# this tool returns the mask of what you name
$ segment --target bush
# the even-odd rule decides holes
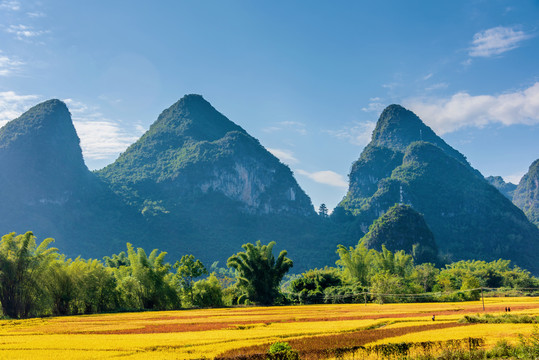
[[[277,342],[272,344],[269,349],[267,355],[267,360],[300,360],[299,355],[297,351],[293,350],[289,344],[285,342]]]

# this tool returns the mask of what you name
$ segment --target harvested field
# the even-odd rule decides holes
[[[398,342],[443,341],[471,337],[484,338],[488,346],[501,338],[516,339],[518,334],[530,334],[533,328],[533,324],[460,324],[456,322],[465,315],[483,314],[481,302],[389,304],[357,304],[232,308],[111,314],[0,321],[0,359],[39,359],[58,358],[81,359],[107,359],[119,357],[129,359],[162,359],[233,358],[239,355],[264,353],[272,342],[288,341],[306,359],[323,359],[331,350],[376,344]],[[510,306],[514,314],[539,315],[539,298],[489,298],[485,301],[486,313],[497,314],[503,313],[506,306]],[[431,318],[434,313],[437,317],[434,323]]]

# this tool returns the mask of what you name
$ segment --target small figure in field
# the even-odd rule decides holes
[[[505,308],[505,312],[508,312],[508,308],[506,306]]]
[[[435,315],[432,316],[432,321],[435,321]]]
[[[509,313],[510,311],[511,313],[511,308],[510,307],[507,308]]]

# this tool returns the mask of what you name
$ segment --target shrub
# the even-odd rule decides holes
[[[297,351],[293,350],[289,344],[285,342],[276,342],[271,345],[268,351],[267,356],[267,360],[300,360],[299,355]]]

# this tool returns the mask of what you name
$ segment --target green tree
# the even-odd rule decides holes
[[[286,257],[288,251],[282,250],[276,260],[272,252],[275,242],[271,242],[267,245],[263,245],[258,240],[255,245],[248,243],[241,246],[245,251],[232,255],[227,261],[227,266],[235,269],[238,273],[238,284],[244,291],[250,301],[267,305],[272,304],[279,293],[278,288],[280,281],[293,265],[293,261]]]
[[[342,245],[338,245],[337,252],[340,258],[340,259],[335,263],[343,268],[346,275],[354,281],[358,282],[363,285],[367,285],[368,283],[369,268],[373,251],[374,250],[369,251],[363,242],[359,242],[356,247],[351,247],[348,249]]]
[[[436,283],[436,278],[439,273],[439,269],[436,268],[434,264],[430,263],[424,263],[416,266],[414,268],[412,276],[415,282],[422,287],[423,291],[428,292],[432,290]]]
[[[131,244],[127,242],[127,254],[130,266],[121,266],[115,273],[121,282],[125,278],[133,277],[128,281],[130,287],[134,290],[134,294],[138,293],[140,300],[144,309],[169,309],[178,307],[179,301],[177,294],[172,285],[172,280],[173,274],[170,272],[171,264],[163,262],[167,252],[160,252],[155,248],[148,257],[144,250],[139,247],[136,252]],[[130,302],[137,303],[134,300]]]
[[[207,274],[207,270],[200,260],[195,259],[194,255],[184,255],[181,259],[174,264],[174,267],[177,271],[175,275],[181,287],[185,294],[189,294],[190,298],[191,304],[194,304],[194,300],[193,289],[194,279]]]
[[[224,306],[223,298],[223,294],[220,283],[217,277],[212,273],[207,279],[203,279],[198,281],[194,283],[193,288],[193,304],[200,307],[220,307]]]
[[[50,238],[45,239],[38,246],[32,231],[22,235],[11,233],[3,236],[0,242],[0,300],[4,314],[13,318],[21,318],[39,315],[45,312],[50,305],[46,303],[50,298],[46,288],[42,284],[46,283],[49,275],[50,266],[58,257],[57,249],[48,247],[54,240]]]
[[[319,210],[318,212],[320,217],[327,218],[328,216],[328,211],[327,206],[323,203],[322,203],[319,208]]]

